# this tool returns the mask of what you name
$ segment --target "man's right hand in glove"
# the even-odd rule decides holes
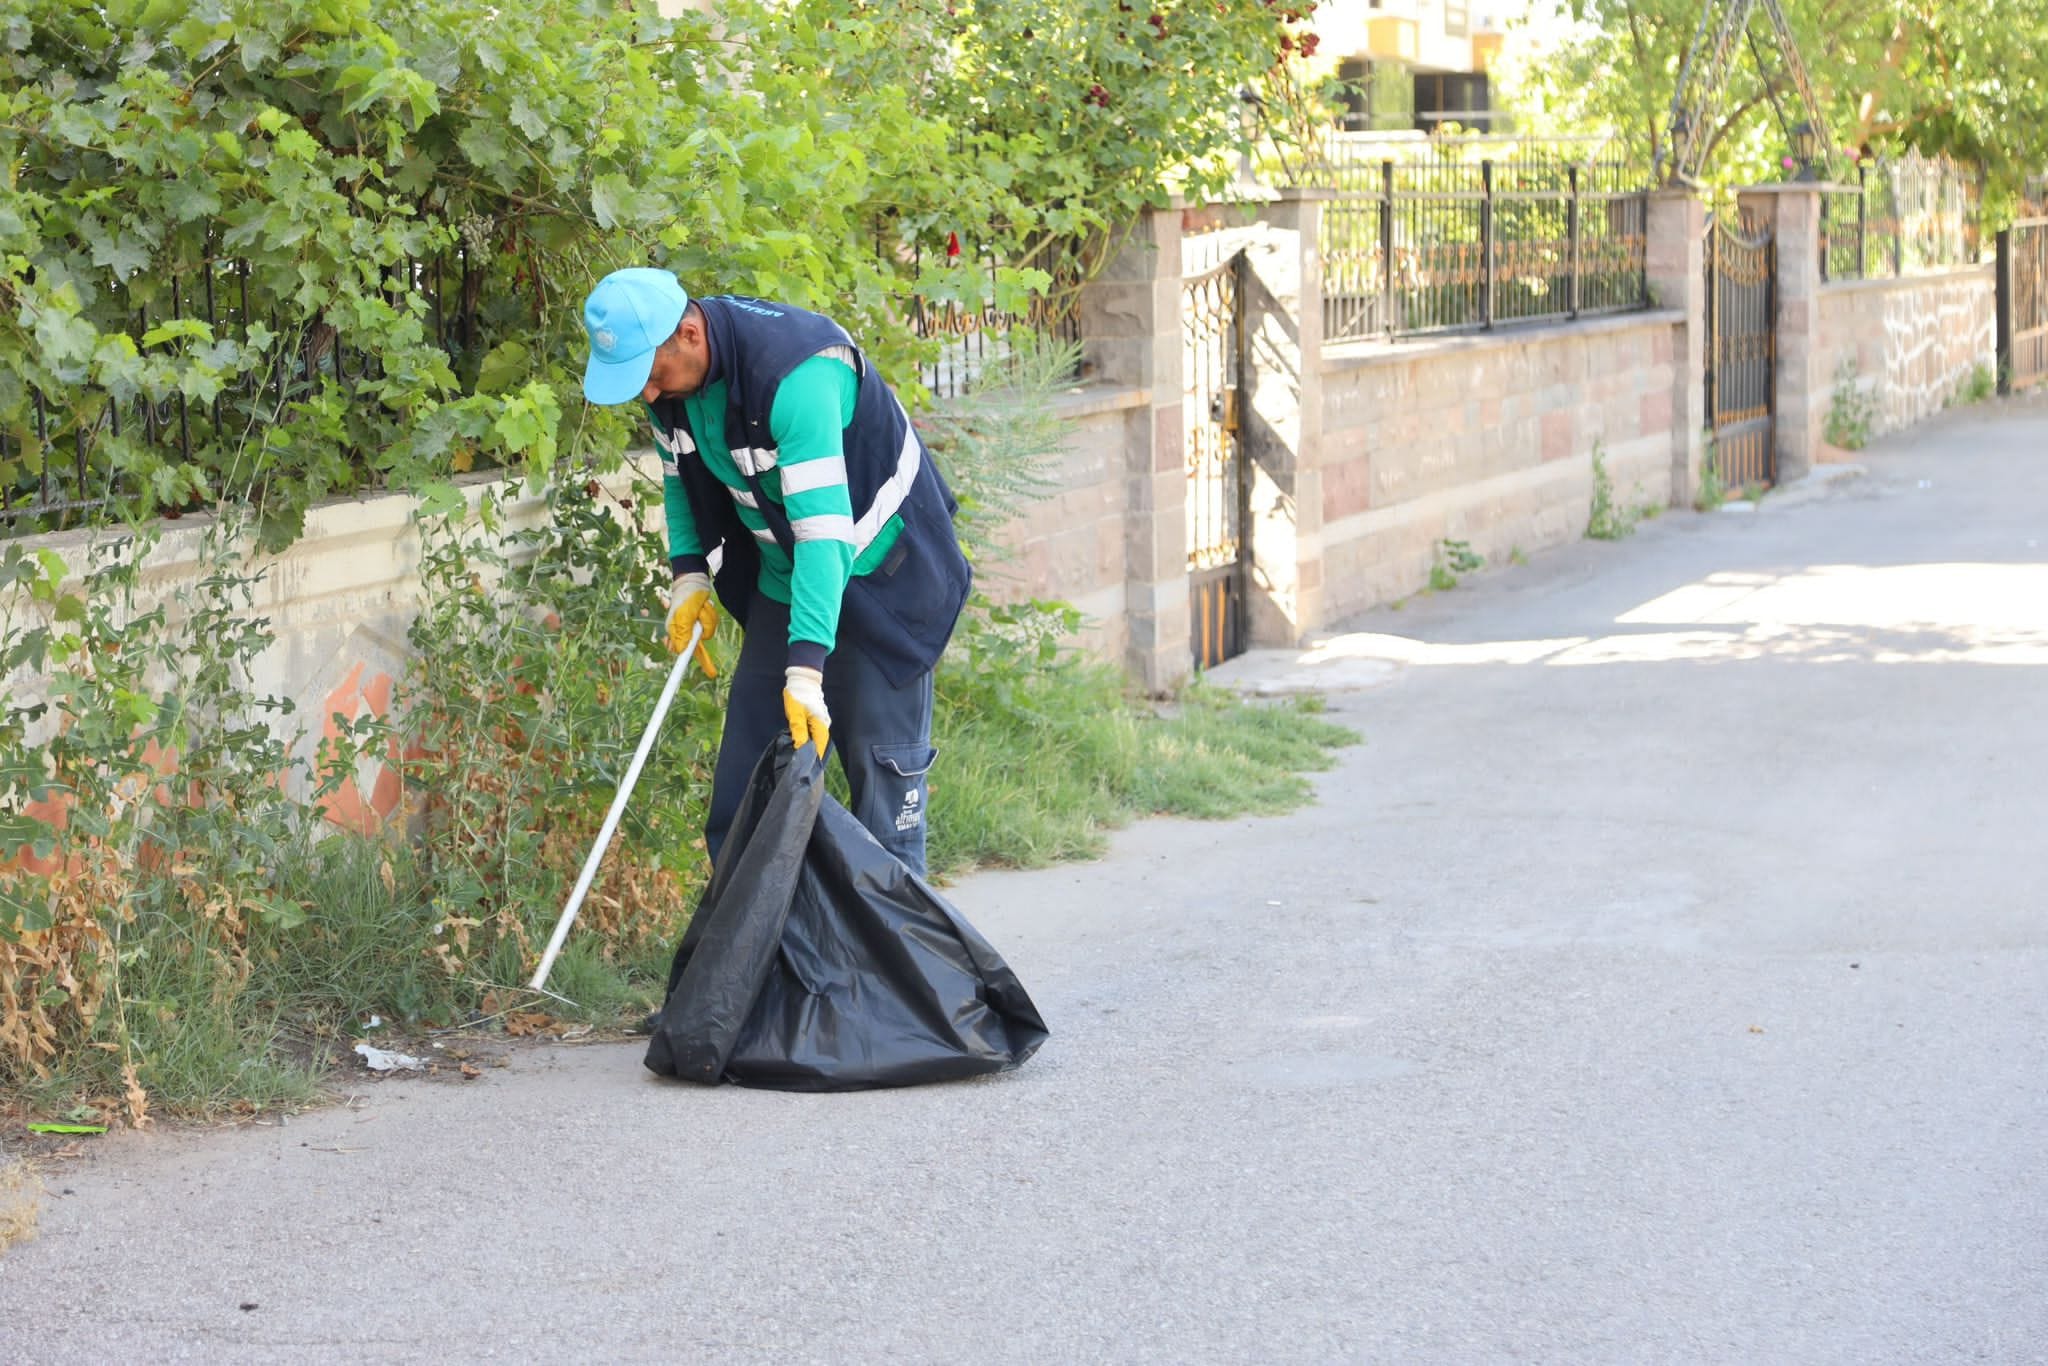
[[[701,634],[696,647],[698,663],[706,677],[716,677],[716,669],[704,645],[714,633],[718,622],[718,611],[712,600],[712,585],[708,574],[691,571],[676,577],[673,583],[666,626],[668,646],[672,653],[679,653],[690,647],[692,632],[701,626]]]

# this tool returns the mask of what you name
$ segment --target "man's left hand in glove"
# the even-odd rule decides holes
[[[830,716],[822,693],[822,671],[800,666],[791,666],[785,669],[784,710],[794,745],[800,748],[807,743],[814,744],[821,760],[825,754],[829,741]]]

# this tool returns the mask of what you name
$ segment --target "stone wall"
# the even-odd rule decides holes
[[[1829,388],[1821,407],[1846,383],[1867,396],[1872,413],[1871,436],[1899,430],[1943,410],[1980,367],[1989,372],[1995,365],[1995,308],[1993,267],[1980,266],[1921,276],[1830,284],[1821,290],[1819,310],[1822,373]]]
[[[1062,450],[1047,472],[1053,489],[1002,530],[997,538],[1003,553],[976,566],[979,586],[996,602],[1007,603],[1034,597],[1064,600],[1080,608],[1086,619],[1080,644],[1096,656],[1117,661],[1126,655],[1131,637],[1126,608],[1127,544],[1127,452],[1133,442],[1132,424],[1151,420],[1148,391],[1104,384],[1076,388],[1054,400],[1064,435]]]
[[[1592,499],[1594,452],[1599,451],[1618,508],[1666,505],[1672,498],[1676,362],[1685,314],[1661,311],[1424,344],[1344,348],[1325,352],[1322,377],[1321,530],[1324,614],[1330,621],[1425,587],[1442,538],[1462,540],[1491,561],[1575,538],[1586,531]]]
[[[267,620],[274,641],[254,662],[246,683],[252,695],[290,698],[294,712],[269,721],[303,759],[312,759],[321,740],[338,736],[337,713],[351,721],[390,714],[411,655],[407,631],[422,605],[421,552],[414,499],[401,495],[381,495],[324,503],[309,510],[303,535],[282,553],[259,557],[245,547],[245,567],[259,575],[253,613]],[[211,519],[200,515],[168,524],[146,560],[137,609],[145,612],[161,604],[174,623],[201,576],[210,572],[205,558]],[[322,803],[325,814],[338,825],[367,832],[377,830],[400,806],[399,778],[395,768],[367,759],[353,779]],[[458,481],[474,510],[487,490],[496,489],[500,522],[507,532],[535,527],[546,514],[545,500],[495,476],[477,475]],[[635,496],[650,516],[659,517],[658,468],[645,452],[634,465],[605,481],[613,493]],[[39,545],[55,552],[80,576],[96,561],[92,534],[77,531],[38,538]],[[24,671],[0,680],[0,687],[34,693],[45,681]],[[57,806],[45,804],[28,812],[57,820]],[[295,796],[305,798],[303,774],[294,774]]]

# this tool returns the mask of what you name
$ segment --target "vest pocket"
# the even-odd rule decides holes
[[[951,523],[924,516],[937,499],[924,506],[921,497],[903,508],[904,526],[896,546],[902,557],[892,574],[857,576],[850,580],[843,603],[840,637],[862,647],[893,686],[902,687],[937,663],[967,597],[972,572],[952,538]]]
[[[913,638],[925,643],[936,633],[936,643],[942,648],[967,594],[958,549],[934,543],[951,533],[951,526],[927,527],[914,518],[907,506],[902,514],[905,522],[882,575],[852,580],[873,592],[882,610]]]

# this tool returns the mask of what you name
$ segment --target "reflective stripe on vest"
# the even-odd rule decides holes
[[[663,474],[670,477],[680,477],[678,462],[681,456],[692,454],[697,450],[694,441],[687,431],[679,428],[671,432],[658,420],[653,424],[656,443],[665,454],[661,462]]]
[[[895,402],[904,426],[904,437],[895,471],[876,491],[870,507],[854,522],[852,538],[857,555],[865,551],[902,507],[909,496],[921,467],[922,451],[915,431],[900,401]]]
[[[730,450],[736,464],[744,474],[757,477],[776,467],[778,456],[774,448],[735,447]]]

